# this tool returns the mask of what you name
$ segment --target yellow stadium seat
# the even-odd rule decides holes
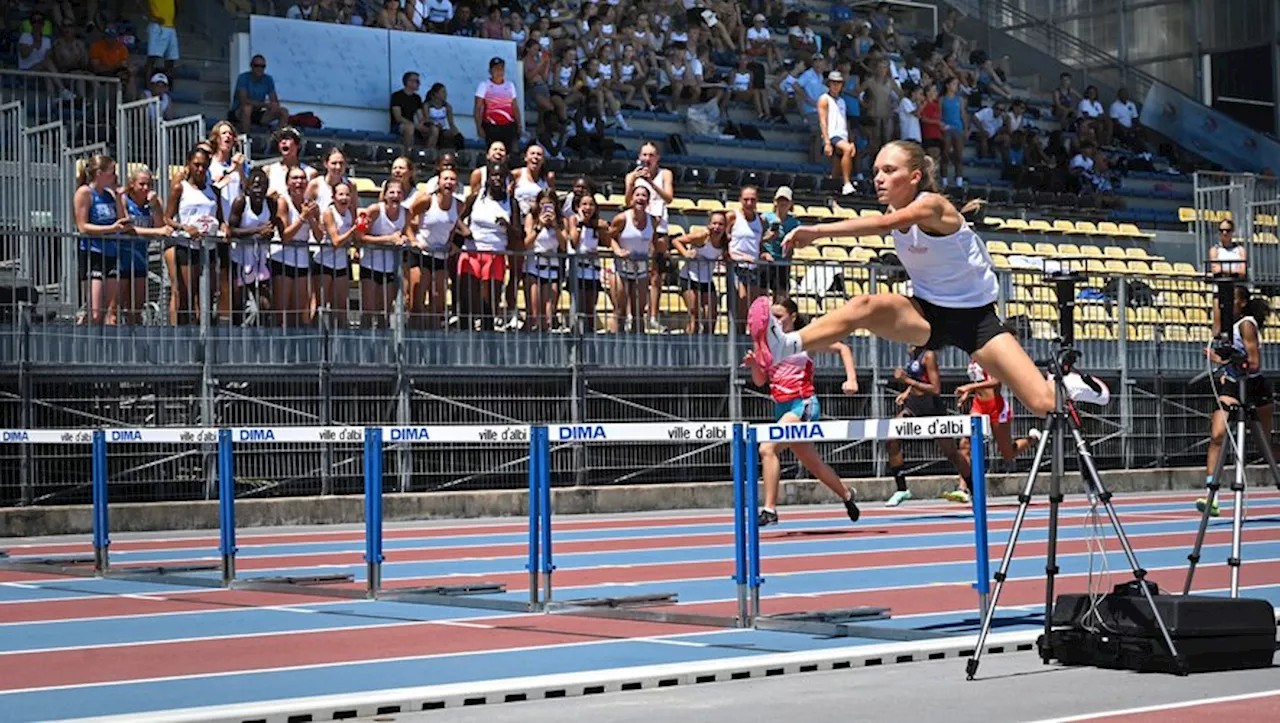
[[[757,203],[757,213],[764,214],[772,213],[776,210],[773,202],[767,202],[761,201]]]
[[[1054,228],[1048,221],[1040,219],[1030,221],[1028,230],[1031,232],[1044,233],[1054,233]]]
[[[1186,342],[1190,341],[1187,327],[1178,325],[1169,325],[1164,328],[1161,340],[1173,342]]]
[[[1058,254],[1057,248],[1054,244],[1045,242],[1040,242],[1035,245],[1035,252],[1042,255],[1055,256]]]
[[[689,199],[681,198],[675,198],[666,206],[671,211],[684,212],[693,210],[697,207],[695,202]]]
[[[1099,234],[1098,228],[1093,222],[1087,221],[1077,221],[1075,225],[1076,230],[1078,233],[1092,236]]]
[[[1088,244],[1080,246],[1080,255],[1088,257],[1102,258],[1103,254],[1100,248],[1095,245]]]
[[[599,207],[603,209],[615,210],[623,208],[626,203],[625,195],[620,194],[611,194],[598,202]],[[603,194],[597,194],[598,197]]]
[[[1128,274],[1130,271],[1125,262],[1120,260],[1110,259],[1105,262],[1105,266],[1106,270],[1121,274]]]
[[[697,210],[709,213],[726,210],[724,206],[718,199],[704,199],[706,198],[697,200],[695,207]]]
[[[1057,248],[1059,256],[1080,256],[1080,249],[1075,243],[1059,243]]]
[[[1128,260],[1126,263],[1129,273],[1144,275],[1150,274],[1151,270],[1145,261],[1135,260]]]
[[[1163,261],[1153,261],[1151,265],[1152,273],[1160,275],[1173,275],[1174,271],[1172,266],[1169,262]]]
[[[1023,232],[1027,231],[1030,227],[1027,221],[1020,219],[1010,219],[1005,221],[1001,230]]]
[[[1100,234],[1108,236],[1119,236],[1119,229],[1116,223],[1107,221],[1098,222],[1098,230]]]
[[[836,217],[828,207],[818,205],[807,206],[807,211],[803,217],[807,219],[819,221],[826,221]]]
[[[1057,307],[1055,305],[1043,303],[1034,304],[1029,307],[1029,315],[1032,319],[1036,319],[1050,321],[1057,321],[1058,317]]]
[[[992,216],[985,216],[982,222],[986,227],[998,230],[1004,225],[1004,219]]]
[[[1173,265],[1173,270],[1175,274],[1195,275],[1199,276],[1199,273],[1195,267],[1186,262],[1178,262]]]
[[[877,258],[878,254],[874,250],[861,247],[856,247],[849,255],[849,259],[856,263],[866,263]]]
[[[380,188],[372,179],[361,177],[349,178],[354,183],[357,194],[379,194]]]
[[[1010,245],[1011,253],[1019,255],[1035,255],[1036,253],[1035,248],[1030,243],[1024,242],[1015,242]]]
[[[685,235],[686,232],[682,225],[676,224],[668,224],[668,234],[674,236]]]
[[[1065,234],[1072,234],[1076,233],[1076,227],[1071,221],[1059,219],[1054,221],[1053,227],[1055,232]]]
[[[1124,249],[1126,257],[1136,259],[1149,259],[1153,258],[1148,254],[1146,250],[1140,247],[1127,247]]]
[[[1212,336],[1211,329],[1207,326],[1203,326],[1187,327],[1188,341],[1205,343],[1210,341]]]
[[[1119,235],[1128,237],[1152,239],[1156,237],[1156,234],[1142,231],[1135,224],[1127,223],[1122,223],[1118,225]]]
[[[1033,321],[1031,323],[1032,338],[1039,340],[1051,340],[1057,337],[1056,331],[1051,323],[1044,321]]]
[[[1109,258],[1116,258],[1120,259],[1125,257],[1124,249],[1122,247],[1114,246],[1108,246],[1104,248],[1104,257]]]
[[[1160,322],[1167,324],[1187,325],[1187,321],[1183,309],[1166,307],[1159,310]]]
[[[1004,269],[1012,268],[1006,256],[999,254],[992,254],[992,259],[993,263],[997,268]]]
[[[831,210],[837,219],[849,219],[858,217],[858,213],[856,209],[850,209],[837,206]]]
[[[1183,223],[1193,223],[1196,219],[1196,212],[1194,208],[1180,207],[1178,210],[1179,221]]]
[[[1081,304],[1077,306],[1077,319],[1083,321],[1090,321],[1107,322],[1111,321],[1110,311],[1106,305],[1094,303],[1092,304]]]
[[[877,217],[882,215],[882,212],[876,209],[860,209],[860,216],[865,218],[868,217]]]
[[[1150,342],[1154,340],[1154,328],[1150,325],[1142,324],[1144,325],[1128,325],[1127,332],[1128,341],[1133,342]]]
[[[724,203],[724,207],[726,211],[732,211],[736,212],[741,211],[742,205],[740,201],[736,200],[729,200]]]
[[[889,242],[887,245],[884,238],[879,236],[864,236],[858,238],[856,245],[871,248],[891,248],[893,243]]]
[[[1091,274],[1106,274],[1107,269],[1103,262],[1099,259],[1087,259],[1085,266],[1085,270]]]
[[[822,258],[839,261],[845,261],[848,257],[848,253],[845,247],[829,245],[822,248]]]
[[[1127,319],[1130,324],[1150,324],[1159,323],[1161,320],[1160,312],[1153,307],[1137,307],[1128,309],[1126,313]]]
[[[1023,316],[1028,312],[1025,304],[1011,302],[1006,304],[1005,314],[1006,318],[1010,317]]]
[[[987,240],[986,244],[988,252],[994,254],[998,253],[1007,255],[1011,252],[1009,247],[1003,240]]]

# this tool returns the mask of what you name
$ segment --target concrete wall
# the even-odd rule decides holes
[[[693,509],[729,509],[733,503],[732,486],[728,482],[660,485],[562,488],[553,490],[553,508],[556,514],[612,513]],[[384,499],[384,520],[391,521],[526,516],[526,493],[519,491],[482,491],[474,492],[387,495]],[[362,496],[339,497],[310,497],[239,501],[236,505],[237,528],[355,523],[363,521]],[[112,505],[110,511],[111,531],[164,531],[216,529],[218,525],[217,502],[170,502]],[[17,537],[90,533],[92,521],[90,506],[0,508],[0,536]],[[1184,468],[1106,472],[1103,481],[1112,492],[1192,491],[1203,487],[1204,475],[1202,470]],[[783,481],[781,505],[833,504],[830,492],[814,481]],[[934,499],[955,484],[955,477],[913,477],[912,490],[917,500]],[[892,479],[856,479],[860,499],[876,505],[895,491]],[[1025,475],[991,475],[988,482],[992,498],[1016,495],[1025,484]],[[1082,491],[1078,475],[1070,474],[1064,485],[1064,492],[1077,497]],[[1249,469],[1250,484],[1268,484],[1261,467]],[[1047,472],[1037,480],[1036,494],[1045,494],[1048,482]]]

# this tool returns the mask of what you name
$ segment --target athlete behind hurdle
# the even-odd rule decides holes
[[[903,409],[897,417],[926,417],[947,416],[949,412],[941,395],[941,378],[935,352],[918,346],[910,346],[908,350],[908,361],[905,368],[900,367],[894,371],[895,386],[905,387],[895,399],[896,404]],[[897,490],[886,502],[886,507],[895,507],[912,498],[905,470],[905,461],[901,440],[891,439],[886,442],[889,459],[889,468],[894,478]],[[970,475],[970,464],[960,452],[954,440],[940,438],[935,440],[940,451],[958,470],[963,487],[962,491],[969,489]],[[942,495],[949,499],[953,492]]]
[[[965,402],[971,400],[970,412],[972,416],[987,417],[990,423],[993,436],[1002,458],[1007,463],[1011,463],[1032,445],[1033,441],[1040,439],[1039,429],[1031,429],[1028,438],[1012,439],[1013,406],[1004,396],[1001,383],[990,376],[977,361],[971,361],[967,370],[970,383],[956,387],[957,404],[963,409]],[[969,495],[961,491],[943,495],[951,501],[966,504],[970,502]],[[971,462],[971,451],[968,438],[961,440],[961,447],[967,464]]]
[[[784,357],[779,356],[776,364],[761,364],[757,353],[749,350],[742,361],[751,371],[753,384],[760,387],[768,386],[775,403],[775,416],[780,425],[820,420],[820,406],[813,383],[814,365],[807,352],[803,351]],[[807,469],[842,500],[851,521],[856,522],[861,514],[856,502],[856,490],[850,489],[822,458],[812,442],[771,443],[760,444],[762,474],[765,486],[765,500],[757,521],[760,527],[778,523],[777,501],[781,475],[780,453],[788,447]],[[776,319],[780,328],[787,331],[803,328],[808,320],[799,314],[795,300],[787,299],[771,307],[771,318]],[[846,345],[834,340],[821,350],[839,353],[845,366],[846,378],[841,390],[847,394],[857,393],[858,387],[852,352]]]
[[[856,237],[892,233],[898,258],[913,283],[914,297],[888,293],[860,296],[798,330],[787,332],[769,311],[768,301],[755,300],[747,320],[757,360],[765,367],[805,350],[824,349],[862,328],[886,340],[937,350],[951,346],[961,349],[1010,390],[1036,417],[1046,417],[1056,405],[1053,385],[1003,325],[995,309],[1000,290],[993,262],[983,241],[949,200],[938,193],[933,162],[918,143],[898,140],[885,144],[875,159],[875,187],[878,200],[888,207],[883,215],[798,227],[784,239],[784,248],[805,247],[820,237]],[[1101,404],[1109,397],[1101,383],[1074,370],[1065,375],[1065,389],[1073,400]]]

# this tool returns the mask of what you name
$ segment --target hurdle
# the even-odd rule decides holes
[[[551,424],[543,428],[538,453],[543,457],[539,463],[541,512],[541,566],[544,582],[544,610],[549,613],[717,627],[745,627],[749,625],[750,613],[747,597],[746,528],[741,501],[746,492],[741,462],[743,440],[742,425],[722,421],[682,422],[583,424]],[[557,600],[553,597],[552,577],[555,570],[552,553],[552,527],[550,459],[552,441],[570,443],[598,444],[609,443],[642,443],[730,445],[735,500],[733,526],[734,552],[734,572],[732,579],[737,587],[737,615],[712,615],[653,609],[679,605],[678,593],[664,593]]]
[[[907,417],[845,421],[826,421],[785,424],[759,424],[746,426],[745,448],[740,456],[741,472],[735,472],[735,478],[742,478],[744,487],[743,508],[737,513],[746,523],[747,575],[752,624],[757,629],[837,637],[857,637],[905,641],[946,637],[947,633],[933,633],[865,624],[869,621],[888,619],[891,615],[889,608],[867,607],[772,616],[764,614],[761,607],[761,586],[766,582],[761,569],[759,514],[759,447],[762,442],[786,442],[872,441],[969,437],[972,445],[972,496],[977,572],[974,587],[978,594],[979,620],[986,613],[990,590],[990,578],[986,499],[986,440],[992,433],[987,417],[949,416],[945,417]]]

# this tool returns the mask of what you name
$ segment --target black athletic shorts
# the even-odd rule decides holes
[[[994,304],[973,308],[950,308],[938,306],[917,297],[912,297],[931,328],[931,335],[924,348],[931,350],[937,350],[952,346],[960,349],[968,354],[972,354],[992,339],[1008,330],[1000,320]]]
[[[904,409],[909,416],[920,418],[925,417],[947,416],[946,408],[942,397],[938,395],[917,395],[913,394],[908,396],[904,404]]]
[[[1273,385],[1263,376],[1246,377],[1245,386],[1245,403],[1250,406],[1259,407],[1270,405],[1274,402]],[[1219,389],[1220,396],[1234,399],[1238,394],[1236,382],[1226,377],[1220,377],[1219,380],[1221,385]]]

